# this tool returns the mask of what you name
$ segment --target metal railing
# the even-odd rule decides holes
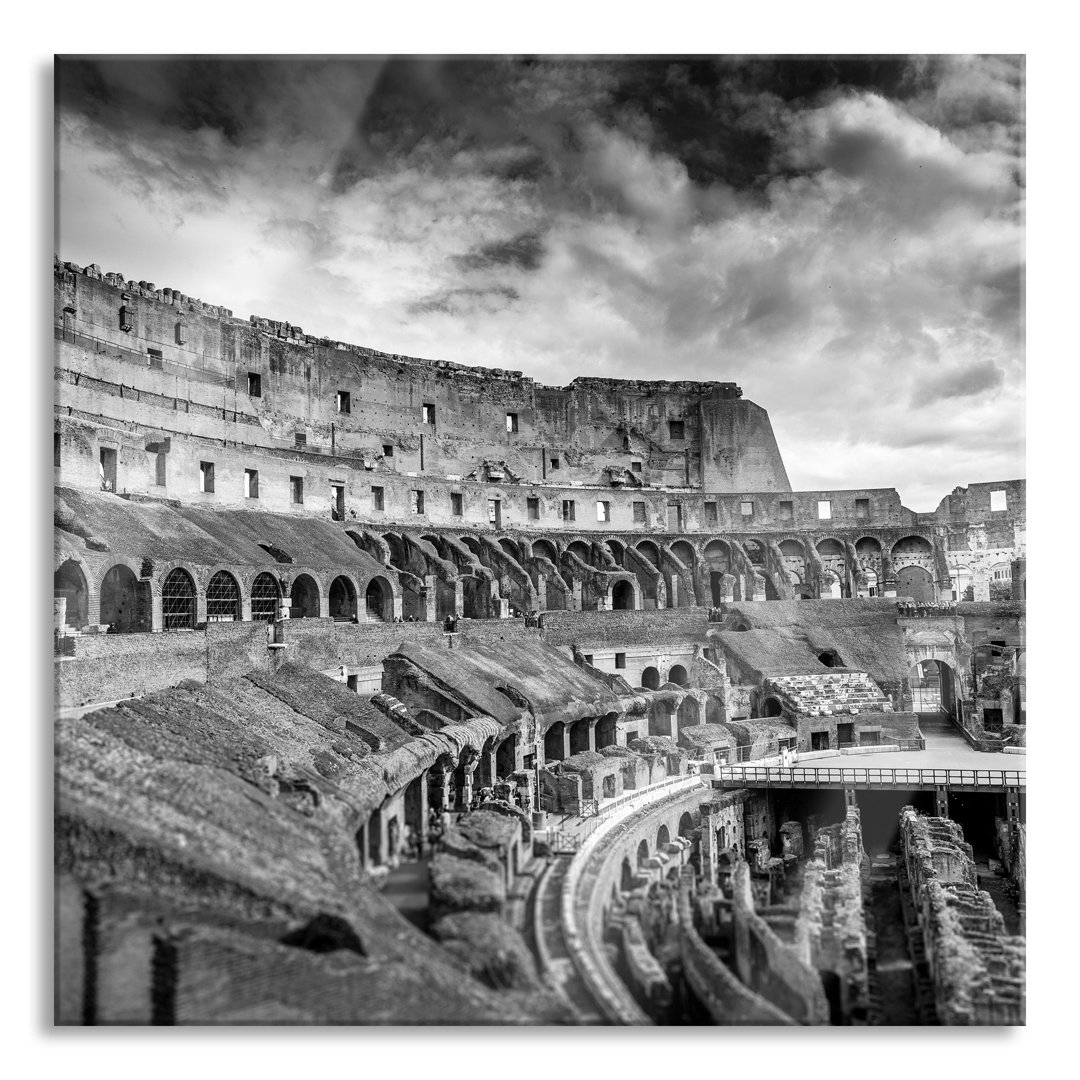
[[[752,766],[742,767],[723,766],[714,770],[713,783],[719,785],[745,784],[790,787],[802,785],[875,786],[902,788],[943,786],[998,789],[1026,786],[1026,772],[1018,770],[988,770],[915,768],[819,768],[797,767],[793,768]]]

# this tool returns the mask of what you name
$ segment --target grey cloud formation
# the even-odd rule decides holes
[[[1023,475],[1023,328],[1024,68],[1017,57],[902,58],[650,60],[133,61],[63,60],[58,66],[57,110],[60,255],[177,287],[236,310],[284,317],[314,332],[392,351],[521,370],[542,382],[562,384],[578,375],[733,380],[768,411],[796,487],[897,486],[908,505],[928,510],[956,484]]]

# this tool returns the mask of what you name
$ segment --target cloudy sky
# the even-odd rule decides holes
[[[287,319],[306,331],[393,352],[520,370],[544,383],[564,385],[577,375],[737,381],[748,398],[767,408],[795,489],[892,486],[914,510],[931,510],[955,485],[1024,476],[1024,66],[1020,57],[878,59],[389,60],[65,60],[57,63],[58,252],[60,258],[176,288],[247,315]]]

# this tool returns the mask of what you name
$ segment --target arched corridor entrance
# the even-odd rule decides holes
[[[309,574],[299,574],[293,583],[290,594],[292,603],[290,614],[291,618],[318,618],[320,614],[320,597],[317,583]]]
[[[688,686],[688,675],[685,667],[680,664],[675,664],[669,669],[668,681],[682,687]]]
[[[943,661],[930,659],[922,661],[911,669],[909,675],[912,691],[912,708],[916,713],[942,713],[955,717],[956,713],[956,686],[954,673],[949,664]]]
[[[371,579],[366,588],[365,595],[365,608],[367,619],[371,621],[378,621],[393,622],[393,611],[392,596],[389,583],[379,576]]]
[[[910,597],[916,602],[931,603],[936,600],[936,593],[932,576],[928,571],[919,566],[910,565],[897,569],[897,595]]]
[[[88,624],[88,587],[86,578],[80,566],[73,560],[68,559],[54,574],[54,597],[66,599],[65,626],[78,629]]]
[[[240,621],[242,617],[240,589],[236,579],[226,571],[218,571],[210,580],[207,587],[207,621]]]
[[[356,616],[356,590],[351,580],[343,575],[335,578],[331,584],[329,595],[329,615],[337,621],[352,621]]]
[[[148,616],[144,616],[140,609],[146,605],[147,584],[139,582],[132,570],[124,564],[118,564],[110,569],[103,578],[100,595],[100,624],[108,626],[111,633],[124,633],[150,629]]]
[[[612,592],[612,610],[634,610],[634,589],[630,582],[624,580],[615,583]]]
[[[259,573],[252,584],[251,597],[251,616],[253,621],[270,621],[276,618],[278,605],[280,597],[280,589],[277,580],[271,573]]]
[[[652,690],[658,690],[660,683],[659,671],[654,666],[649,666],[643,670],[641,678],[641,684],[644,688]]]
[[[175,630],[194,629],[196,624],[196,595],[194,581],[184,569],[177,567],[168,574],[162,586],[162,623],[164,631]]]

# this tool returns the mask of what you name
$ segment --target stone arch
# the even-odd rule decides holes
[[[657,831],[655,846],[657,851],[662,851],[664,847],[670,842],[670,835],[667,825],[662,823],[659,827]]]
[[[822,583],[821,588],[821,594],[822,598],[840,599],[843,595],[843,587],[839,576],[834,572],[830,570],[825,570],[821,576]]]
[[[276,619],[281,593],[281,589],[277,577],[271,573],[263,571],[256,575],[251,584],[249,592],[251,607],[251,617],[253,621],[267,622]]]
[[[240,586],[235,576],[229,571],[222,569],[213,573],[209,579],[206,589],[206,622],[231,621],[240,621],[242,617],[242,598]]]
[[[687,839],[690,839],[696,827],[694,823],[692,815],[688,811],[684,811],[680,816],[678,828],[678,835]]]
[[[805,546],[799,541],[792,538],[788,538],[779,542],[778,547],[782,555],[786,557],[790,557],[805,558]]]
[[[337,621],[354,621],[357,617],[357,587],[350,575],[342,574],[334,578],[329,589],[329,615]]]
[[[880,542],[876,537],[870,536],[863,536],[856,541],[855,548],[857,556],[874,557],[880,556],[882,550],[882,546]]]
[[[916,565],[909,564],[896,567],[897,595],[911,598],[916,602],[933,603],[936,599],[936,592],[933,577],[926,568]]]
[[[763,717],[778,717],[782,715],[783,707],[779,699],[773,695],[769,695],[764,699],[762,713]]]
[[[635,873],[628,856],[623,858],[620,875],[620,889],[623,893],[632,891],[634,885]]]
[[[912,691],[912,709],[918,713],[932,713],[943,712],[951,716],[956,716],[957,681],[954,669],[946,660],[935,658],[920,660],[909,670],[909,680]]]
[[[68,627],[78,629],[89,624],[89,580],[83,568],[77,560],[68,558],[54,573],[54,597],[66,599],[66,606],[64,624]]]
[[[743,547],[751,564],[760,567],[765,567],[766,558],[764,545],[759,540],[751,538],[743,538],[741,541]]]
[[[570,751],[571,755],[590,751],[590,727],[592,722],[591,718],[583,718],[572,723],[569,728],[570,740]]]
[[[597,722],[595,733],[595,744],[598,751],[609,746],[617,745],[617,728],[618,718],[616,713],[612,712],[607,714]]]
[[[506,778],[516,771],[516,758],[518,738],[516,734],[511,734],[498,743],[495,748],[495,770],[497,778]]]
[[[625,558],[626,544],[622,541],[616,538],[607,538],[605,541],[607,548],[611,554],[614,561],[618,567],[625,569]]]
[[[696,553],[692,545],[685,540],[675,540],[669,547],[673,555],[677,558],[692,571],[696,564],[697,558]]]
[[[394,622],[394,594],[392,585],[388,579],[379,574],[369,579],[365,589],[365,614],[368,621]]]
[[[636,610],[638,606],[637,599],[637,590],[631,581],[625,579],[614,582],[612,586],[610,604],[612,610]]]
[[[678,723],[680,730],[685,726],[692,726],[702,722],[700,704],[696,698],[689,694],[684,697],[677,710]]]
[[[558,552],[555,544],[549,540],[539,539],[532,543],[531,553],[533,558],[546,558],[554,564],[558,564]]]
[[[293,580],[290,590],[291,605],[290,612],[290,617],[294,619],[301,618],[320,618],[321,606],[321,594],[318,582],[310,573],[299,573]]]
[[[660,568],[660,555],[658,547],[654,542],[647,540],[642,540],[636,544],[636,550],[649,562],[658,569]]]
[[[499,539],[498,543],[500,547],[506,554],[519,563],[522,561],[521,551],[517,542],[509,537],[504,537]]]
[[[660,683],[660,677],[658,669],[654,666],[648,666],[643,670],[641,678],[641,685],[647,689],[654,690],[659,689]]]
[[[689,681],[688,674],[685,667],[681,664],[675,664],[670,667],[667,681],[681,687],[686,687]]]
[[[591,550],[591,546],[581,539],[577,539],[569,543],[565,550],[576,555],[579,558],[587,565],[592,565]]]
[[[161,584],[162,628],[167,631],[173,630],[194,629],[197,621],[197,592],[194,579],[191,573],[181,566],[176,566],[166,574]]]
[[[900,539],[893,545],[890,553],[894,561],[900,556],[932,556],[933,550],[931,543],[924,537],[916,535],[909,535]]]
[[[650,853],[647,839],[643,838],[638,845],[637,854],[637,862],[639,867],[650,858]]]
[[[844,545],[837,539],[833,537],[825,537],[816,544],[816,549],[819,555],[825,558],[832,558],[834,557],[843,558],[845,553]]]
[[[564,733],[565,727],[563,721],[556,721],[544,732],[544,755],[545,761],[560,761],[564,759]]]

